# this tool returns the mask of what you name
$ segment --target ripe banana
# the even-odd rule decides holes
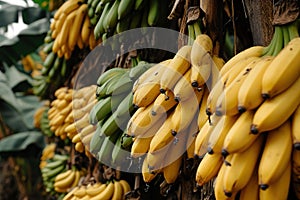
[[[300,94],[298,90],[300,86],[300,78],[298,78],[289,88],[280,94],[274,97],[263,102],[261,106],[256,110],[252,123],[251,128],[251,132],[254,134],[274,129],[278,127],[286,121],[292,114],[296,109],[300,102],[299,103]]]
[[[168,90],[165,94],[160,93],[156,98],[153,103],[153,106],[151,110],[151,114],[155,116],[155,115],[159,114],[157,115],[165,114],[177,104],[177,102],[174,98],[174,94],[172,91]]]
[[[259,200],[259,191],[258,178],[257,169],[255,169],[252,174],[250,179],[244,188],[242,188],[240,192],[240,196],[239,199],[242,200]]]
[[[173,91],[174,95],[175,95],[174,99],[178,102],[187,100],[194,93],[194,89],[191,85],[190,79],[191,75],[191,67],[189,70],[185,72],[185,73],[178,81],[175,85]],[[201,90],[201,88],[197,89],[200,90]]]
[[[118,200],[123,199],[123,193],[124,195],[123,190],[121,183],[118,181],[114,181],[114,189],[113,194],[111,198],[111,200]]]
[[[295,149],[299,150],[300,148],[300,130],[299,132],[300,128],[299,126],[300,124],[300,107],[299,105],[293,114],[292,119],[291,123],[292,121],[291,129],[292,127],[292,135],[293,145]]]
[[[114,184],[113,182],[109,182],[103,191],[98,194],[97,195],[90,198],[90,200],[101,200],[99,199],[107,200],[111,199],[113,195],[114,191]]]

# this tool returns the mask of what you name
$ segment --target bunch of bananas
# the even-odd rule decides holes
[[[207,98],[207,112],[210,116],[210,121],[205,124],[198,134],[200,142],[195,141],[195,154],[203,158],[198,167],[196,174],[196,180],[199,185],[202,185],[216,176],[215,189],[216,199],[234,198],[238,193],[241,199],[287,199],[289,192],[289,186],[293,184],[295,193],[299,198],[299,159],[298,153],[299,145],[299,102],[300,95],[299,90],[300,84],[298,59],[300,55],[300,38],[298,34],[298,28],[295,23],[275,27],[275,32],[269,47],[255,46],[245,50],[236,55],[227,62],[220,71],[218,80]],[[199,152],[201,148],[206,150]]]
[[[47,144],[44,148],[42,152],[42,155],[40,159],[40,169],[44,168],[47,164],[47,160],[53,158],[54,154],[55,154],[56,144],[57,143],[49,143],[51,144]]]
[[[54,136],[54,132],[52,131],[50,126],[49,123],[48,115],[49,107],[48,107],[43,111],[40,121],[40,127],[39,127],[42,133],[45,135],[50,138]]]
[[[43,67],[41,63],[40,62],[36,62],[29,53],[28,55],[27,55],[21,59],[21,63],[22,63],[24,71],[30,74],[31,76],[32,77],[36,77],[34,76],[40,75],[40,71]]]
[[[173,183],[179,174],[183,154],[186,150],[189,158],[193,158],[194,154],[194,145],[198,131],[204,124],[207,119],[205,112],[206,104],[206,99],[209,93],[207,85],[213,85],[218,77],[213,73],[223,66],[224,62],[220,57],[211,54],[213,46],[209,36],[199,33],[192,44],[181,47],[173,58],[157,64],[141,75],[135,82],[133,88],[133,102],[138,108],[129,121],[127,125],[127,134],[133,137],[134,141],[131,148],[131,155],[134,157],[146,156],[143,162],[142,172],[144,181],[148,182],[152,180],[158,173],[163,172],[165,179],[167,183]]]
[[[69,156],[67,155],[58,154],[54,154],[52,158],[46,160],[47,163],[41,165],[41,170],[43,181],[43,183],[45,187],[45,191],[49,193],[53,192],[55,187],[54,186],[55,179],[57,175],[66,171],[66,166]]]
[[[84,170],[80,170],[73,166],[72,168],[62,172],[58,174],[57,175],[54,180],[54,190],[59,193],[65,193],[74,188],[78,185],[81,178],[82,177],[84,176]]]
[[[90,85],[76,90],[65,87],[62,87],[55,91],[55,95],[56,99],[51,102],[51,107],[48,112],[48,116],[50,128],[55,134],[55,136],[59,137],[63,140],[69,138],[75,145],[75,150],[79,152],[84,152],[84,147],[83,140],[86,144],[91,138],[91,134],[95,131],[95,127],[89,124],[89,112],[96,102],[95,95],[94,96],[96,85]]]
[[[126,154],[125,150],[129,148],[132,141],[132,137],[126,137],[126,125],[131,116],[136,111],[132,102],[133,95],[131,91],[133,84],[137,77],[153,65],[144,61],[139,61],[137,65],[131,68],[110,68],[98,77],[97,84],[96,94],[98,101],[91,110],[89,116],[90,124],[93,124],[97,126],[96,131],[90,142],[90,152],[101,162],[108,165],[119,166],[121,165],[126,166],[130,163],[125,154]]]
[[[91,51],[97,45],[97,41],[95,39],[88,14],[88,6],[84,0],[71,0],[67,1],[59,7],[54,16],[54,20],[52,22],[50,26],[51,32],[52,30],[51,36],[54,40],[52,46],[52,52],[57,54],[58,58],[64,57],[67,61],[71,56],[72,52],[77,46],[80,50],[88,46]]]
[[[113,180],[106,183],[97,182],[95,183],[91,183],[87,185],[82,185],[75,187],[69,192],[66,195],[62,200],[81,199],[97,200],[104,199],[120,200],[124,199],[124,194],[125,194],[131,190],[130,186],[126,180],[122,179],[120,180]]]
[[[149,0],[125,0],[127,1],[119,0],[110,1],[104,0],[90,0],[87,2],[88,6],[88,14],[90,18],[91,24],[94,25],[94,35],[96,39],[100,38],[104,41],[108,37],[122,32],[128,30],[141,27],[158,26],[163,26],[167,23],[168,7],[169,1],[160,2],[159,0],[147,1]]]

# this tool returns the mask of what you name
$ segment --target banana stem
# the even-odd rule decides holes
[[[295,21],[289,25],[288,26],[289,36],[290,40],[295,39],[293,38],[299,37],[298,27],[298,23],[300,22],[297,21]]]

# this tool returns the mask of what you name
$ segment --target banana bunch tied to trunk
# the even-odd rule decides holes
[[[220,71],[217,81],[207,98],[206,111],[210,120],[206,122],[199,132],[195,144],[195,154],[199,155],[199,150],[204,149],[201,154],[202,158],[196,173],[196,181],[200,186],[215,178],[215,194],[217,199],[234,198],[238,193],[241,199],[288,199],[290,188],[293,188],[295,194],[299,197],[299,158],[299,130],[298,125],[300,121],[299,113],[300,95],[299,89],[300,85],[300,70],[297,59],[300,55],[300,39],[296,22],[285,25],[275,25],[273,38],[268,46],[253,46],[237,54],[227,61]]]
[[[53,192],[55,187],[54,186],[55,178],[61,173],[65,172],[67,169],[67,164],[69,157],[68,155],[64,155],[55,153],[51,158],[47,159],[45,164],[42,164],[41,173],[42,174],[43,184],[47,193]],[[50,150],[52,148],[51,146]],[[47,151],[49,150],[44,150]]]
[[[143,27],[160,26],[166,26],[167,20],[168,7],[169,1],[160,2],[157,0],[150,1],[148,0],[107,0],[88,0],[88,15],[90,18],[90,22],[94,27],[94,35],[96,39],[102,38],[103,42],[107,38],[115,34],[117,34],[127,30]]]
[[[90,183],[86,185],[82,185],[75,187],[71,190],[64,196],[63,200],[80,199],[84,199],[95,200],[104,199],[119,200],[124,199],[124,194],[132,190],[131,189],[129,183],[125,180],[124,179],[118,180],[114,179],[105,183],[98,182],[94,183]]]
[[[72,166],[71,168],[67,170],[60,173],[55,177],[53,187],[54,185],[54,190],[59,193],[66,193],[77,186],[78,186],[80,180],[85,174],[84,170],[77,169],[75,166]]]
[[[89,114],[89,123],[97,126],[95,133],[90,142],[90,152],[101,162],[107,165],[112,165],[117,167],[123,166],[124,167],[129,165],[129,159],[126,158],[132,141],[132,137],[127,137],[126,132],[126,125],[131,116],[135,111],[134,105],[132,103],[133,96],[131,90],[134,82],[140,74],[152,67],[152,64],[144,61],[139,61],[136,66],[129,68],[112,68],[107,70],[99,76],[97,81],[96,96],[98,101],[91,110]]]
[[[88,4],[83,0],[69,0],[60,6],[54,15],[54,19],[50,25],[51,34],[52,40],[53,38],[52,52],[58,54],[56,55],[60,58],[64,57],[67,61],[71,56],[71,55],[75,48],[83,49],[87,47],[91,50],[98,44],[93,34],[93,29],[90,23],[90,19],[88,15]]]

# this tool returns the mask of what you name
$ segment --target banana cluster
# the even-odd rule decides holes
[[[59,137],[63,140],[69,138],[75,145],[75,150],[82,153],[85,149],[84,143],[88,144],[95,130],[95,126],[89,124],[89,113],[92,108],[96,102],[95,95],[94,95],[96,87],[95,85],[90,85],[76,90],[65,87],[62,87],[55,91],[55,95],[56,99],[51,102],[51,107],[48,112],[48,117],[49,121],[50,129],[54,132],[55,136]]]
[[[39,164],[40,169],[44,168],[47,164],[47,160],[53,158],[54,154],[55,156],[56,143],[49,143],[51,144],[47,144],[44,148],[42,152],[42,155],[40,159],[40,166]]]
[[[294,186],[295,193],[299,196],[299,188],[297,174],[299,174],[298,152],[300,139],[298,126],[300,95],[298,88],[300,87],[300,73],[298,65],[298,59],[300,55],[300,38],[295,24],[276,26],[273,38],[269,46],[265,47],[261,46],[250,47],[236,55],[225,64],[220,71],[218,80],[208,96],[206,109],[209,119],[199,132],[196,139],[194,153],[202,158],[196,173],[196,181],[201,186],[216,176],[214,192],[217,199],[234,198],[239,195],[241,199],[287,199],[289,192],[290,185]]]
[[[198,124],[202,127],[207,119],[205,112],[206,104],[205,100],[209,93],[207,85],[212,85],[216,80],[216,76],[213,70],[220,68],[225,63],[221,58],[212,55],[212,41],[206,34],[198,34],[192,45],[186,45],[179,49],[175,56],[171,59],[163,61],[155,65],[142,74],[135,82],[132,89],[133,95],[133,102],[138,108],[129,121],[127,125],[127,134],[133,137],[133,143],[131,149],[131,157],[144,157],[142,171],[143,177],[145,182],[149,182],[158,174],[162,172],[167,183],[173,183],[179,174],[183,154],[186,150],[189,158],[193,158],[196,136],[199,129]]]
[[[77,167],[72,167],[72,168],[60,173],[55,177],[53,187],[54,185],[54,190],[59,193],[65,193],[74,188],[78,185],[81,178],[84,174],[84,171],[77,169],[75,168]]]
[[[135,111],[134,105],[132,103],[133,94],[131,92],[133,84],[137,77],[153,65],[144,61],[140,61],[137,65],[131,68],[113,68],[109,69],[99,76],[97,83],[96,95],[98,101],[91,110],[89,116],[90,125],[91,124],[97,125],[96,132],[90,142],[90,152],[101,162],[108,165],[121,166],[119,165],[125,166],[129,165],[129,161],[126,157],[126,149],[128,150],[132,141],[132,137],[126,137],[126,124]]]
[[[110,0],[90,0],[87,2],[88,6],[88,15],[89,15],[91,24],[94,25],[94,35],[96,39],[102,38],[103,42],[107,38],[111,36],[122,32],[128,30],[141,27],[157,26],[161,26],[167,21],[168,5],[169,1],[160,2],[159,0],[147,1],[149,0],[125,0],[127,1],[117,0],[112,1]]]
[[[41,63],[35,61],[29,53],[28,55],[27,55],[21,59],[21,62],[23,66],[23,68],[25,72],[30,74],[32,78],[33,77],[36,77],[34,76],[40,75],[40,71],[43,67]]]
[[[66,171],[67,170],[66,167],[69,156],[67,155],[58,154],[54,154],[51,158],[46,160],[46,164],[43,164],[39,167],[41,167],[42,178],[43,180],[43,184],[45,188],[45,191],[49,193],[55,190],[54,184],[56,176]],[[53,145],[50,148],[49,146],[49,151],[52,152]]]
[[[71,56],[72,52],[77,46],[80,50],[88,46],[92,50],[97,45],[97,41],[95,39],[88,14],[88,5],[82,0],[70,0],[67,1],[59,7],[54,16],[54,20],[52,22],[50,26],[51,32],[51,36],[54,40],[52,46],[52,52],[57,54],[58,58],[64,57],[67,61]]]
[[[127,192],[131,191],[131,189],[129,184],[126,180],[120,179],[122,180],[113,180],[107,183],[95,182],[97,183],[90,183],[87,185],[82,185],[75,187],[64,196],[63,200],[81,199],[98,200],[103,199],[120,200],[125,199],[124,196]]]

